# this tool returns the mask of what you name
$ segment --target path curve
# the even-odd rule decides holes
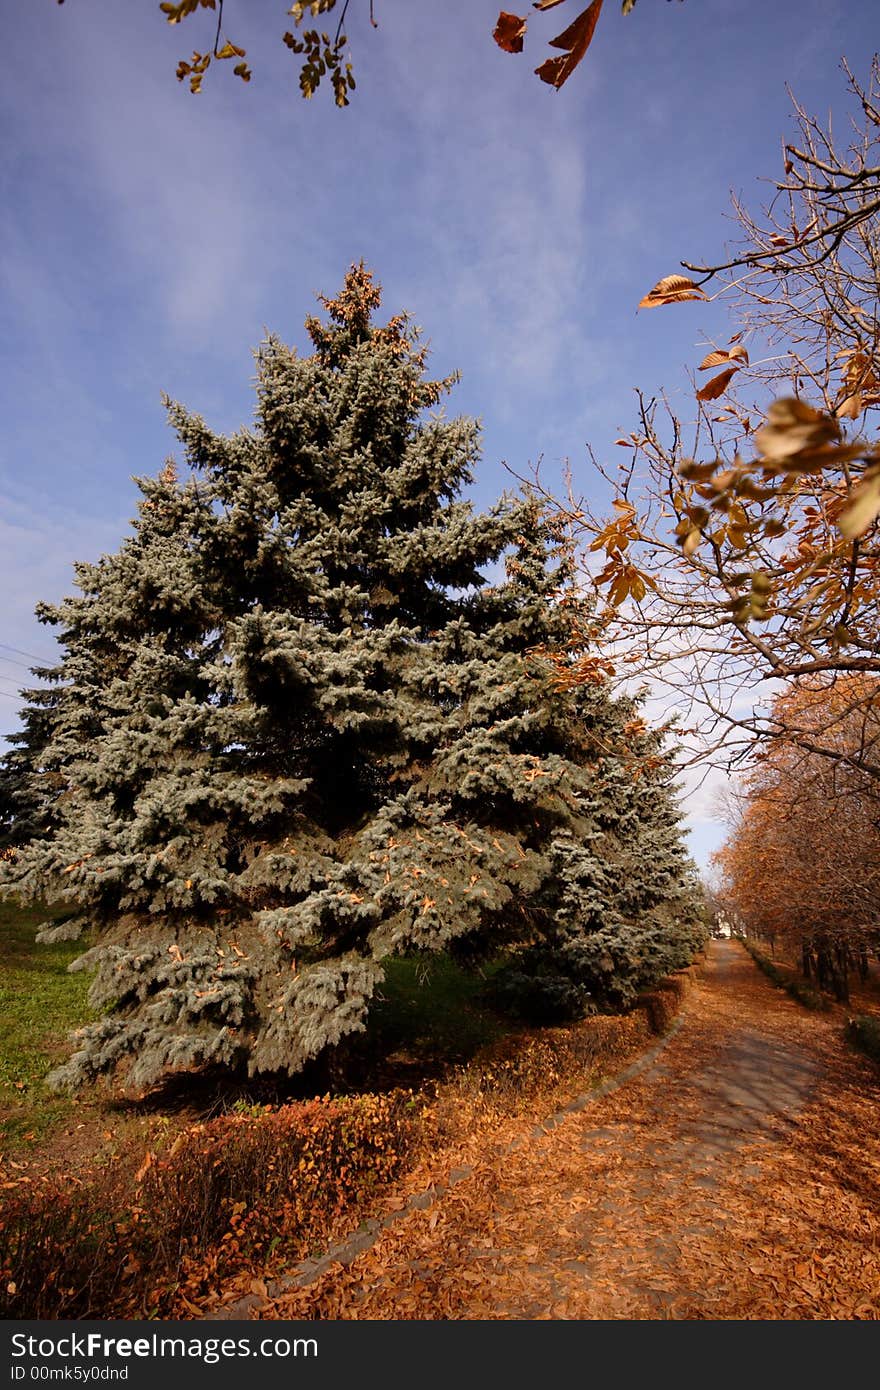
[[[254,1315],[264,1318],[552,1319],[673,1318],[877,1318],[880,1283],[880,1094],[877,1067],[851,1054],[840,1041],[840,1021],[810,1014],[768,983],[737,942],[713,942],[679,1031],[655,1062],[633,1079],[512,1153],[485,1155],[469,1176],[429,1207],[413,1209],[347,1265],[335,1263],[311,1284],[266,1302]]]

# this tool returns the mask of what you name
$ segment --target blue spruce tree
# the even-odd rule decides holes
[[[8,892],[70,903],[71,919],[49,931],[86,934],[91,945],[76,965],[95,971],[90,998],[102,1016],[85,1028],[55,1082],[73,1086],[106,1072],[137,1094],[171,1073],[218,1065],[292,1074],[363,1025],[386,958],[394,953],[450,951],[467,960],[512,951],[523,976],[561,982],[580,1008],[625,1004],[641,986],[689,960],[701,934],[667,756],[631,701],[612,699],[590,641],[590,611],[574,590],[570,563],[531,497],[506,498],[481,515],[462,496],[480,453],[477,425],[433,411],[452,382],[428,380],[418,334],[402,316],[374,326],[380,293],[364,266],[353,266],[337,298],[323,300],[328,320],[306,320],[314,351],[304,358],[271,336],[259,348],[256,426],[224,438],[176,403],[168,408],[190,470],[182,484],[172,464],[139,484],[143,497],[132,534],[115,554],[77,568],[77,595],[39,613],[58,629],[64,656],[51,701],[36,699],[29,778],[20,780],[29,737],[17,748],[16,785],[22,805],[44,808],[39,828],[3,870]]]

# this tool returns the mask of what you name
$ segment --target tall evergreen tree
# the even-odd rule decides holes
[[[0,758],[0,854],[9,855],[17,847],[45,833],[49,824],[54,796],[63,787],[61,782],[53,789],[50,778],[40,776],[41,756],[51,734],[53,707],[57,701],[56,691],[44,685],[20,691],[25,702],[22,727],[7,736],[8,749]],[[60,674],[51,668],[35,668],[31,671],[40,681],[50,681]]]
[[[116,1071],[136,1093],[171,1071],[246,1063],[250,1071],[296,1070],[363,1024],[386,957],[396,952],[450,950],[471,958],[502,947],[548,953],[599,1001],[625,1000],[640,984],[687,959],[697,937],[667,759],[628,701],[612,701],[588,646],[589,614],[570,587],[570,569],[530,498],[504,499],[483,515],[460,497],[478,458],[478,426],[431,411],[452,383],[425,378],[425,349],[405,317],[373,325],[380,292],[363,266],[354,266],[337,298],[324,300],[328,321],[306,320],[314,351],[304,358],[272,336],[258,350],[257,426],[223,438],[178,404],[168,408],[192,473],[181,485],[172,466],[139,485],[144,496],[133,533],[116,554],[77,568],[78,595],[40,614],[59,627],[66,658],[39,774],[63,781],[48,834],[31,842],[4,873],[11,890],[70,902],[97,939],[78,964],[96,969],[91,1000],[104,1014],[81,1033],[78,1049],[56,1076],[61,1085]],[[486,571],[505,562],[506,576],[490,584]]]

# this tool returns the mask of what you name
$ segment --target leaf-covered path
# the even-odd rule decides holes
[[[436,1319],[876,1318],[880,1309],[880,1080],[876,1066],[850,1052],[840,1038],[841,1021],[808,1013],[768,983],[736,942],[715,942],[687,1004],[683,1026],[654,1064],[635,1079],[511,1152],[503,1145],[476,1160],[472,1174],[423,1210],[412,1210],[348,1264],[335,1263],[310,1285],[266,1302],[256,1315],[263,1318]]]

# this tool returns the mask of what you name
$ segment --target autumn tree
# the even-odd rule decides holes
[[[842,755],[837,761],[804,750],[803,742],[781,737],[764,747],[745,781],[726,843],[714,858],[722,877],[720,900],[752,933],[784,946],[801,961],[804,974],[846,1001],[850,969],[855,965],[865,974],[869,952],[880,949],[880,786],[858,769],[858,753],[865,745],[880,749],[880,709],[877,678],[847,675],[833,680],[818,677],[782,692],[775,701],[775,713],[781,727],[816,728],[825,744],[834,739]]]
[[[590,651],[592,615],[533,497],[507,498],[482,515],[461,498],[480,450],[476,424],[431,413],[451,384],[425,377],[425,350],[403,316],[373,324],[380,292],[363,266],[353,266],[338,297],[323,300],[328,319],[306,321],[314,352],[303,357],[272,336],[258,349],[257,426],[224,438],[177,403],[168,408],[193,473],[181,483],[173,466],[139,483],[143,498],[133,532],[116,553],[77,567],[77,594],[39,613],[57,628],[64,655],[49,725],[34,742],[34,795],[52,789],[52,821],[5,868],[7,891],[70,904],[71,917],[48,933],[92,937],[80,967],[96,970],[90,998],[103,1015],[86,1028],[57,1081],[70,1085],[117,1070],[136,1093],[170,1073],[217,1065],[290,1073],[361,1028],[388,955],[450,951],[468,962],[505,949],[574,981],[583,1007],[625,1003],[646,983],[688,961],[702,934],[667,753],[632,701],[609,698],[601,654]],[[490,584],[484,572],[503,563],[507,574]]]
[[[737,330],[726,343],[711,343],[696,369],[694,420],[686,425],[664,400],[641,395],[633,430],[616,442],[627,454],[616,468],[592,459],[614,498],[610,516],[578,495],[573,484],[555,508],[583,545],[586,573],[600,599],[608,638],[622,655],[621,671],[648,677],[666,690],[695,731],[694,756],[708,751],[730,767],[749,755],[755,738],[801,736],[808,751],[854,762],[871,777],[880,778],[880,764],[874,744],[842,750],[814,724],[800,731],[790,705],[761,698],[761,683],[880,673],[880,451],[873,422],[880,404],[880,328],[878,324],[880,117],[880,67],[875,57],[867,89],[847,69],[855,129],[848,149],[840,151],[829,131],[796,106],[803,141],[787,148],[785,196],[759,217],[737,205],[743,253],[718,270],[732,299]],[[641,308],[665,307],[707,298],[704,288],[685,276],[669,276],[643,297]],[[859,686],[869,709],[877,699],[876,684]]]

